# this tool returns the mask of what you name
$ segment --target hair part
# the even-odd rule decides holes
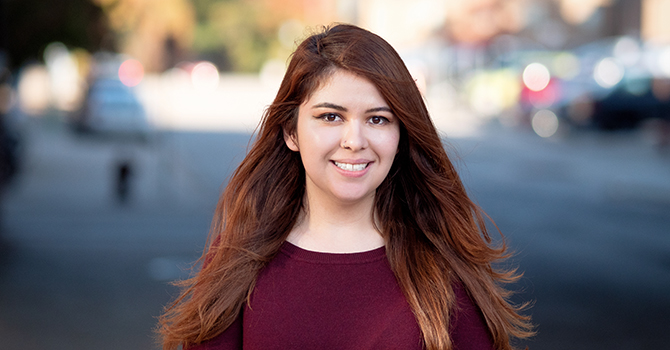
[[[299,154],[290,150],[285,143],[284,135],[295,135],[299,107],[338,69],[349,71],[366,79],[375,85],[400,123],[400,138],[397,155],[387,177],[377,189],[373,213],[378,230],[385,237],[388,260],[421,328],[425,349],[452,349],[448,331],[455,300],[453,285],[460,282],[482,312],[497,349],[511,350],[510,338],[524,338],[533,334],[529,318],[519,313],[525,306],[514,306],[508,300],[510,293],[501,286],[519,278],[514,270],[495,270],[491,264],[507,257],[505,244],[495,247],[486,229],[483,212],[470,199],[446,152],[414,80],[396,51],[384,40],[371,32],[351,25],[341,24],[326,28],[302,41],[292,56],[276,97],[264,114],[254,144],[231,178],[219,200],[210,231],[208,247],[203,254],[204,266],[196,276],[179,284],[185,290],[159,320],[164,349],[170,350],[208,340],[223,332],[240,314],[252,291],[257,274],[277,253],[299,217],[305,194],[305,173]]]

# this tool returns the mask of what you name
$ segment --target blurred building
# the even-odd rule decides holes
[[[670,21],[668,21],[667,17],[670,12],[670,0],[642,0],[641,11],[642,24],[641,27],[641,32],[643,39],[661,44],[670,44]]]
[[[395,44],[406,45],[423,40],[439,31],[452,43],[485,44],[500,34],[514,34],[531,39],[551,49],[569,48],[606,37],[626,35],[642,36],[644,40],[670,41],[670,23],[665,18],[670,11],[670,0],[472,0],[466,1],[448,0],[389,1],[375,0],[321,0],[314,3],[320,3],[322,8],[337,9],[337,16],[339,20],[358,24],[380,34]],[[297,7],[309,2],[294,1]]]
[[[235,3],[237,7],[253,7],[254,11],[247,13],[260,18],[243,22],[234,25],[260,25],[277,32],[275,40],[283,50],[267,49],[261,54],[280,59],[293,49],[293,44],[315,27],[335,22],[353,23],[379,34],[401,51],[415,47],[436,38],[451,46],[460,46],[478,50],[485,48],[503,34],[512,35],[524,42],[548,49],[566,49],[611,36],[630,35],[639,36],[645,40],[670,43],[670,23],[663,16],[670,12],[670,0],[396,0],[289,0],[281,1],[263,0],[259,1],[239,0],[225,3]],[[128,1],[94,0],[107,9],[111,24],[121,35],[123,50],[142,61],[149,71],[162,70],[186,57],[185,52],[193,49],[194,37],[204,35],[197,30],[199,19],[192,3],[185,0],[171,0],[158,3],[150,1]],[[213,12],[227,10],[223,2],[207,1]],[[218,22],[233,21],[228,17],[222,15]],[[226,23],[217,23],[219,31]]]
[[[116,34],[119,50],[139,60],[148,71],[161,71],[173,66],[186,57],[186,53],[190,48],[194,34],[195,16],[191,2],[187,0],[165,0],[160,2],[143,0],[91,0],[103,9],[107,17],[109,25]]]

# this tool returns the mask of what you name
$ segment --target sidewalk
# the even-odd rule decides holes
[[[7,350],[78,349],[158,349],[152,341],[152,330],[162,309],[177,292],[166,283],[170,280],[187,277],[190,264],[198,258],[204,244],[218,191],[203,185],[196,173],[182,163],[181,150],[160,140],[147,144],[118,143],[86,137],[76,137],[62,124],[46,121],[32,124],[26,135],[24,161],[20,176],[5,198],[3,205],[3,242],[7,245],[0,260],[0,347]],[[128,154],[132,157],[134,166],[128,205],[121,205],[114,195],[114,166],[119,156]]]

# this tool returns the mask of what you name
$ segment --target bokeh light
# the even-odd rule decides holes
[[[282,22],[278,30],[278,38],[280,43],[285,49],[292,50],[296,45],[296,40],[300,39],[303,35],[303,31],[305,30],[305,25],[300,22],[300,21],[293,19]]]
[[[629,67],[635,65],[641,58],[641,50],[639,44],[633,38],[629,37],[623,37],[618,39],[614,47],[613,51],[615,58],[621,62],[625,66]]]
[[[199,90],[207,91],[211,91],[215,90],[218,86],[220,77],[219,72],[216,66],[210,62],[204,61],[196,64],[193,68],[191,72],[191,81],[194,87]]]
[[[555,74],[558,77],[565,80],[571,80],[578,76],[580,72],[580,62],[578,57],[571,53],[565,52],[558,55],[553,61],[552,67]]]
[[[270,87],[274,89],[278,89],[281,82],[283,78],[286,68],[286,63],[280,60],[275,59],[266,61],[262,67],[259,73],[259,77],[264,87]]]
[[[606,88],[610,88],[618,84],[622,80],[624,72],[622,67],[618,62],[611,58],[604,58],[597,64],[594,73],[594,79],[601,87]]]
[[[570,120],[570,121],[576,125],[583,126],[587,125],[593,116],[595,109],[595,103],[592,97],[586,94],[575,98],[573,102],[566,108],[567,116]]]
[[[50,80],[51,96],[51,103],[58,109],[64,111],[72,111],[76,109],[82,97],[82,92],[78,67],[76,62],[66,46],[62,43],[58,42],[53,42],[46,47],[44,53],[44,59],[48,72]]]
[[[547,109],[543,109],[536,112],[533,116],[531,122],[532,127],[535,133],[543,138],[547,138],[553,136],[557,131],[559,126],[559,122],[558,118],[555,113]]]
[[[524,83],[530,90],[535,91],[540,91],[547,87],[549,83],[551,77],[548,68],[544,65],[540,63],[535,62],[530,64],[524,69],[522,78]]]
[[[138,85],[142,80],[144,76],[144,69],[141,63],[134,59],[126,59],[119,67],[118,72],[119,78],[123,84],[129,87],[133,87]]]
[[[502,70],[495,72],[480,72],[474,76],[466,87],[469,95],[469,103],[473,110],[480,116],[490,118],[500,115],[505,110],[514,106],[520,97],[521,87],[518,80],[518,76],[511,70]]]
[[[39,65],[31,65],[22,70],[19,77],[18,92],[19,106],[22,111],[30,115],[37,115],[43,113],[49,106],[51,96],[50,85],[50,78],[46,67]]]

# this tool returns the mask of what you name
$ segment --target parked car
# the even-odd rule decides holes
[[[469,90],[476,92],[482,90],[490,93],[497,92],[495,96],[485,96],[479,104],[492,110],[492,102],[505,101],[504,108],[514,108],[520,120],[529,121],[538,111],[547,110],[555,114],[561,123],[579,127],[591,127],[602,130],[631,129],[652,118],[670,119],[670,48],[650,47],[635,37],[624,36],[608,38],[586,44],[571,50],[561,51],[531,50],[514,51],[498,58],[485,72],[487,77],[494,77],[505,71],[508,77],[505,84],[496,84],[496,80],[472,80],[480,83]],[[501,98],[514,95],[514,100]]]
[[[626,37],[616,37],[585,45],[572,51],[580,62],[580,76],[573,80],[561,82],[563,91],[567,93],[554,107],[559,115],[573,124],[590,126],[603,130],[631,129],[652,118],[665,118],[664,113],[670,109],[670,97],[660,91],[658,87],[668,85],[670,76],[654,69],[657,59],[645,45],[636,38]]]
[[[132,89],[124,84],[119,80],[114,78],[101,78],[94,81],[89,88],[80,114],[75,120],[75,127],[80,131],[106,135],[146,138],[150,132],[150,127],[145,110]]]

